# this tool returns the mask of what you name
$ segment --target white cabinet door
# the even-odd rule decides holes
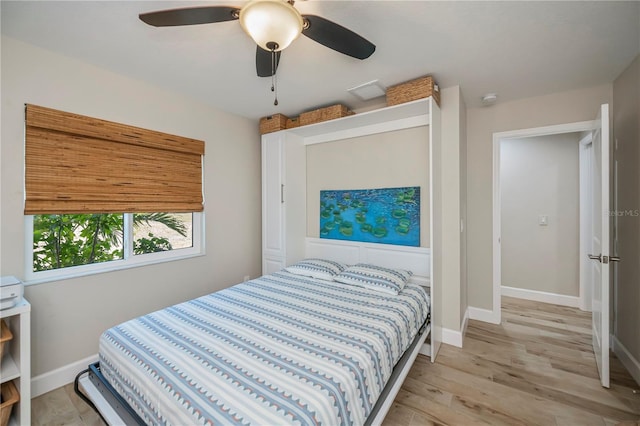
[[[262,135],[262,250],[262,262],[263,274],[275,272],[304,257],[304,244],[306,233],[306,148],[301,138],[281,132]]]
[[[285,254],[285,236],[283,228],[284,216],[283,189],[284,191],[283,171],[284,137],[277,134],[273,135],[267,134],[262,137],[262,227],[263,263],[263,273],[267,273],[266,258],[284,260]]]
[[[263,257],[263,275],[268,275],[280,271],[286,267],[284,258],[278,257],[273,258],[267,257]]]

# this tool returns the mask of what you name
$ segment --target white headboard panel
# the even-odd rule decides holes
[[[410,270],[414,274],[411,281],[424,285],[429,286],[430,282],[430,261],[431,253],[429,248],[368,243],[314,238],[305,238],[305,258],[322,258],[341,262],[347,264],[368,263],[386,267],[392,267]]]

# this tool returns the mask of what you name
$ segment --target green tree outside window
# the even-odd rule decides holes
[[[35,272],[123,259],[124,215],[119,213],[113,214],[82,214],[38,215],[34,216],[33,229],[33,271]],[[133,224],[134,230],[145,225],[160,224],[183,237],[187,237],[187,229],[183,215],[168,213],[133,213]],[[157,236],[149,231],[146,236],[139,236],[133,242],[133,252],[137,255],[173,249],[170,239],[165,236]]]

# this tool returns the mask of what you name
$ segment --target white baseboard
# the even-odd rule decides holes
[[[66,385],[72,383],[78,373],[87,368],[89,364],[95,363],[98,359],[98,354],[86,358],[67,365],[43,374],[36,376],[31,379],[31,396],[34,398],[50,391]]]
[[[457,347],[462,348],[462,332],[446,328],[442,328],[442,343],[448,344]]]
[[[496,311],[489,310],[481,308],[473,307],[469,306],[468,309],[469,319],[481,321],[494,324],[500,324],[501,320],[501,314],[500,310]]]
[[[463,347],[463,341],[464,335],[466,331],[467,326],[469,317],[469,309],[466,309],[464,317],[461,326],[461,331],[452,330],[450,329],[442,328],[442,343],[444,343],[461,348]]]
[[[639,360],[634,357],[628,350],[618,339],[616,335],[611,335],[612,348],[614,352],[618,358],[629,372],[634,379],[640,387],[640,364]]]
[[[465,314],[463,318],[462,329],[462,335],[463,339],[466,332],[468,324],[468,321],[470,318],[469,308],[467,307]]]
[[[510,287],[505,286],[501,286],[501,295],[511,297],[534,301],[554,304],[571,307],[580,308],[580,298],[576,296],[571,296],[546,292],[533,290]]]

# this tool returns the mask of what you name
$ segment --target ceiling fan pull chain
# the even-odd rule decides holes
[[[274,56],[275,54],[273,50],[271,52],[271,76],[272,80],[271,91],[274,92],[275,90],[275,82],[274,77],[275,79],[274,64]]]
[[[278,105],[277,92],[277,78],[274,74],[275,84],[275,88],[274,101],[274,105],[276,106]]]
[[[272,48],[271,52],[272,62],[272,82],[271,91],[274,92],[274,105],[276,106],[278,105],[277,92],[277,86],[276,65],[276,53],[275,48]]]

